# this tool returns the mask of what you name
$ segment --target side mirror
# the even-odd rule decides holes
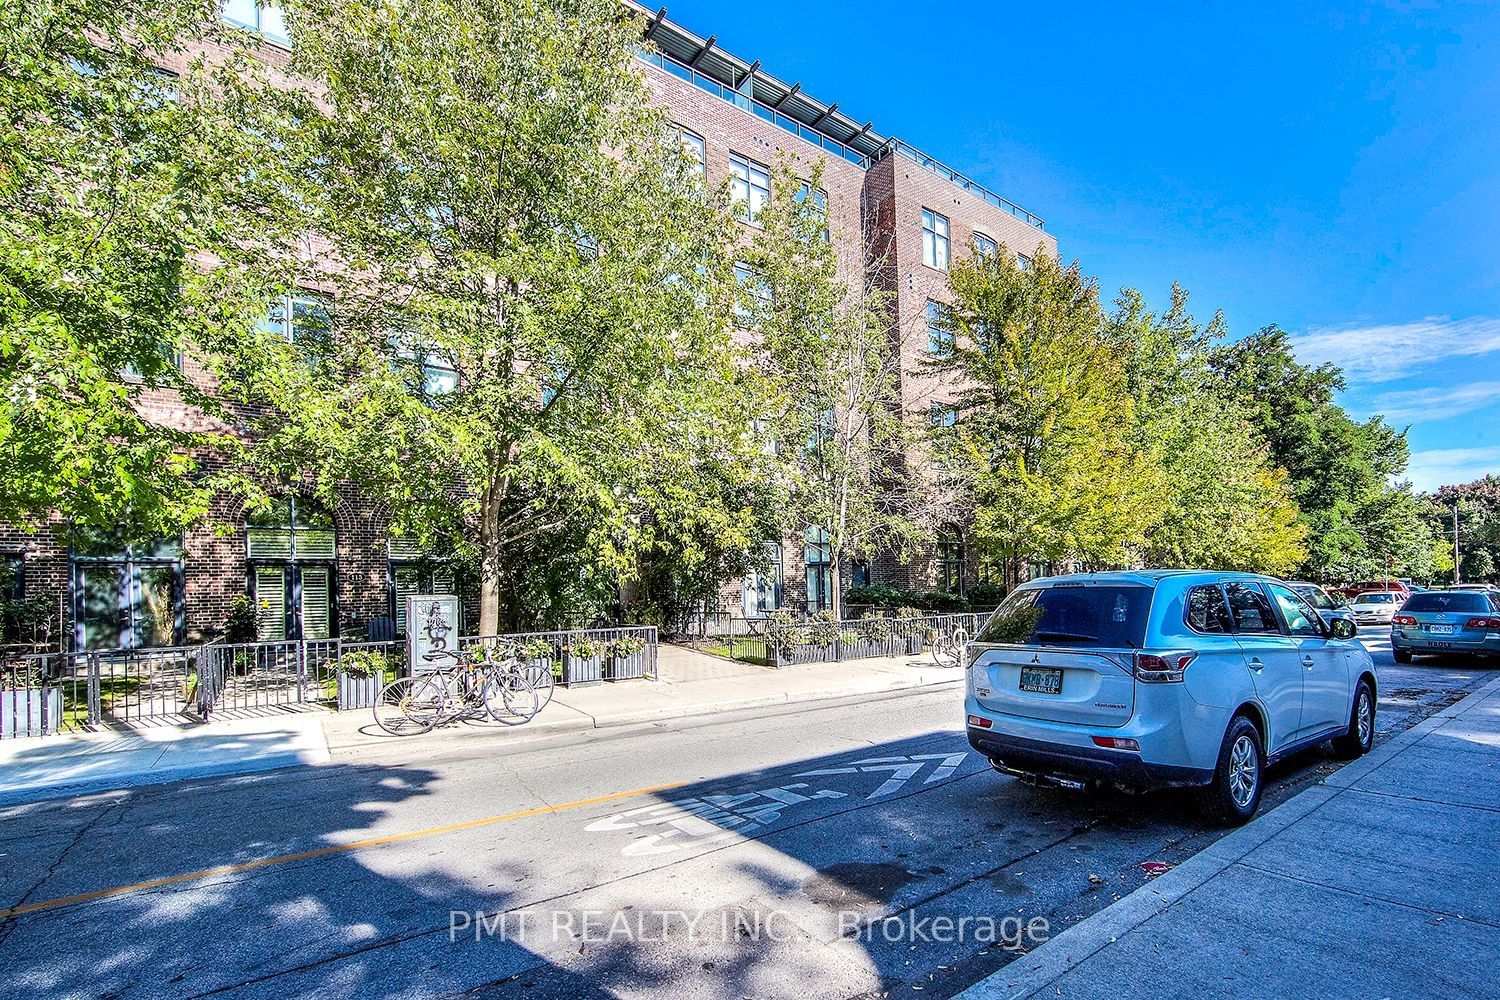
[[[1347,618],[1337,617],[1330,621],[1330,633],[1333,639],[1346,640],[1354,638],[1357,633],[1356,625]]]

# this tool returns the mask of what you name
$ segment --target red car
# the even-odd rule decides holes
[[[1395,579],[1385,580],[1370,580],[1357,582],[1340,588],[1334,588],[1335,592],[1350,600],[1362,593],[1373,591],[1378,592],[1393,592],[1401,595],[1403,600],[1411,595],[1406,585]]]

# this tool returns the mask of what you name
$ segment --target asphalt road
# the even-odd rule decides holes
[[[750,713],[532,742],[434,752],[415,741],[400,758],[151,787],[0,809],[0,980],[10,995],[57,996],[594,996],[815,997],[952,995],[1041,941],[1143,884],[1151,867],[1177,865],[1220,835],[1201,824],[1183,792],[1124,797],[1033,789],[993,773],[964,741],[958,686],[772,715]],[[1489,668],[1427,661],[1397,667],[1379,640],[1369,640],[1381,666],[1380,738],[1405,728],[1484,682]],[[1337,766],[1326,751],[1312,751],[1273,769],[1266,808]]]

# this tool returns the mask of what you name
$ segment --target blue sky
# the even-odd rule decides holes
[[[1078,257],[1109,298],[1120,285],[1133,285],[1161,305],[1174,279],[1189,289],[1203,318],[1222,307],[1234,337],[1275,322],[1295,336],[1303,360],[1340,362],[1350,380],[1344,404],[1359,416],[1383,411],[1399,426],[1411,425],[1412,479],[1423,489],[1500,470],[1500,278],[1500,4],[1490,0],[1395,3],[899,3],[892,0],[803,0],[794,4],[677,0],[667,16],[780,77],[945,161],[1047,219],[1065,257]]]

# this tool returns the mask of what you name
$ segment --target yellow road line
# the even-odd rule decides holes
[[[112,897],[164,886],[246,871],[486,826],[508,821],[569,810],[682,787],[687,781],[671,783],[626,791],[550,806],[545,806],[452,824],[328,846],[295,853],[222,866],[105,889],[22,905],[0,910],[0,920],[40,911]]]

